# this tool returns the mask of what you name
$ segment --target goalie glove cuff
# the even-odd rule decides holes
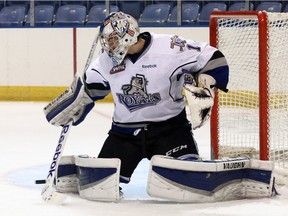
[[[198,77],[197,82],[197,86],[200,87],[206,88],[209,89],[213,88],[216,84],[216,80],[211,76],[207,74],[200,74]]]

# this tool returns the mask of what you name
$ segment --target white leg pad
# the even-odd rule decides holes
[[[248,198],[269,197],[272,193],[272,177],[273,163],[265,161],[251,160],[247,158],[237,158],[225,160],[209,161],[200,161],[202,160],[190,161],[178,160],[163,156],[154,156],[151,161],[147,187],[147,193],[151,196],[178,202],[185,202],[200,203],[221,201]]]
[[[119,189],[120,167],[121,162],[120,159],[86,158],[75,156],[75,163],[77,166],[77,175],[79,183],[78,188],[79,193],[80,197],[90,200],[105,201],[116,201],[121,198]]]
[[[60,160],[59,165],[57,172],[57,178],[56,187],[56,191],[62,193],[78,193],[78,180],[76,174],[76,170],[75,160],[73,155],[69,156],[62,156]]]
[[[254,159],[250,159],[250,167],[247,178],[243,182],[245,189],[245,198],[269,197],[273,195],[274,179],[273,181],[274,175],[273,175],[274,165],[272,161],[263,161]],[[268,178],[262,178],[263,175],[269,175],[270,172],[271,174],[270,182]]]

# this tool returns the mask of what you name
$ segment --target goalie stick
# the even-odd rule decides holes
[[[67,196],[56,191],[57,172],[59,164],[59,162],[61,158],[67,138],[69,132],[72,125],[72,121],[68,124],[63,126],[61,133],[52,162],[46,180],[36,180],[35,183],[38,184],[45,184],[42,190],[41,195],[43,199],[47,202],[55,203],[60,204],[65,200],[66,197]],[[99,28],[98,26],[98,31],[92,44],[83,72],[85,73],[85,72],[88,68],[91,62],[98,42],[99,36]]]
[[[35,182],[41,182],[45,181],[45,184],[42,190],[41,195],[44,200],[48,202],[55,203],[62,203],[65,199],[66,197],[67,196],[56,191],[57,172],[59,164],[60,159],[62,155],[71,126],[72,126],[72,121],[70,124],[66,125],[63,126],[57,146],[55,152],[53,156],[52,162],[50,166],[50,169],[47,176],[46,180],[38,180]]]

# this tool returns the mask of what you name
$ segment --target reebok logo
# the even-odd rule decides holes
[[[60,154],[61,154],[62,146],[62,144],[65,138],[67,132],[70,126],[69,125],[65,125],[62,130],[61,135],[59,139],[58,144],[56,148],[55,154],[54,154],[52,163],[51,163],[49,172],[47,178],[48,180],[48,178],[52,178],[55,170],[56,170],[57,162],[58,159]]]
[[[150,64],[148,65],[142,65],[142,68],[146,68],[144,69],[149,68],[156,68],[157,66],[157,64]]]

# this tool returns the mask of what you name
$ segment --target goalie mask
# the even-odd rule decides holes
[[[139,29],[137,21],[131,16],[122,12],[115,12],[117,13],[112,13],[106,18],[101,26],[100,31],[100,42],[103,49],[107,52],[109,56],[112,60],[114,66],[120,65],[127,53],[130,47],[137,42],[139,33]]]

